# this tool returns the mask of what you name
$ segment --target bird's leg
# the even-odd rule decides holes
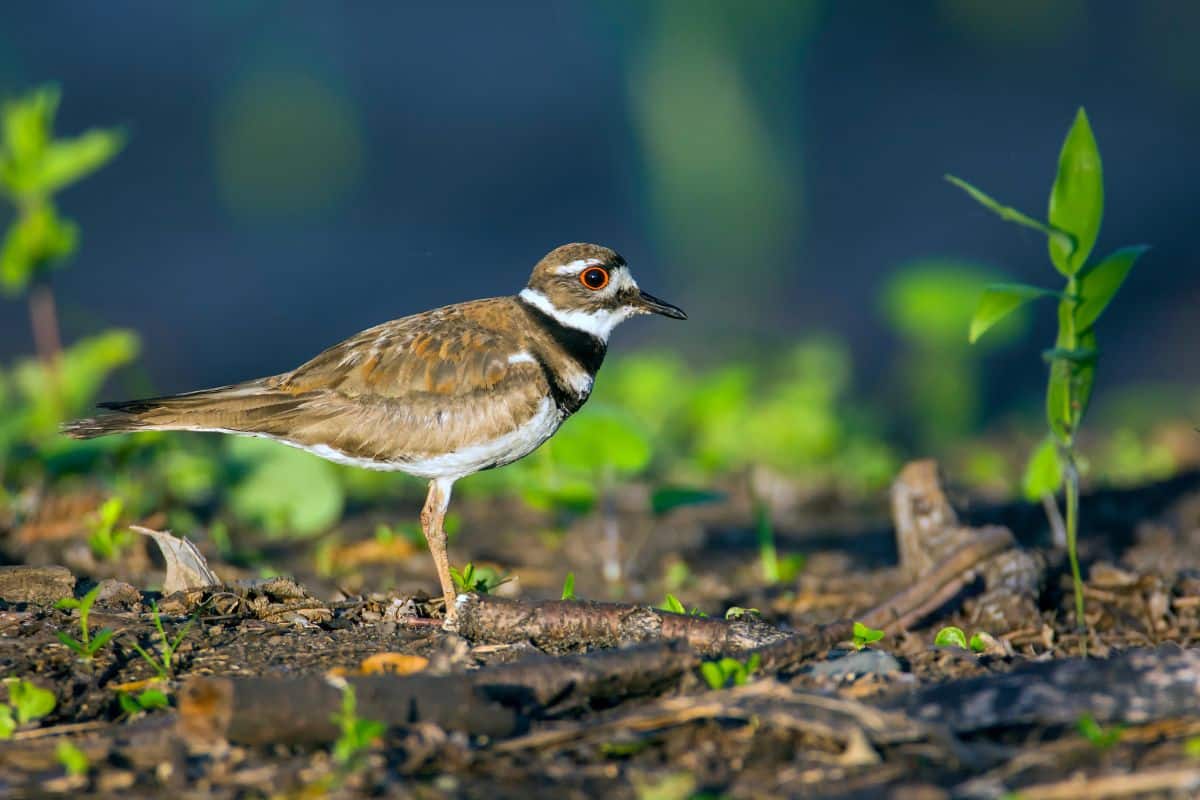
[[[453,481],[442,479],[435,479],[430,482],[428,495],[421,513],[421,524],[429,549],[434,560],[445,601],[446,623],[452,624],[455,614],[456,591],[451,577],[447,549],[447,543],[443,523],[450,498]]]

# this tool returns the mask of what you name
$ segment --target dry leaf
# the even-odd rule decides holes
[[[132,530],[152,538],[159,547],[166,563],[166,572],[162,589],[164,595],[221,584],[220,580],[208,566],[205,559],[193,543],[185,537],[175,537],[168,531],[158,531],[139,526],[131,526]]]
[[[360,666],[360,672],[365,675],[380,674],[406,675],[418,672],[426,668],[429,662],[426,657],[390,652],[381,652],[373,655],[364,660]]]

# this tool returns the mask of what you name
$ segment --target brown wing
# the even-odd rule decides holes
[[[275,390],[303,399],[304,413],[293,417],[290,438],[305,444],[326,444],[356,457],[379,458],[412,457],[449,451],[493,439],[520,426],[531,417],[549,389],[543,369],[531,359],[522,358],[522,337],[502,328],[511,320],[508,298],[454,305],[376,326],[332,347],[290,373],[279,376]]]
[[[354,458],[391,461],[436,455],[489,441],[518,428],[533,416],[549,388],[541,365],[521,357],[523,337],[505,327],[512,319],[511,299],[501,298],[452,306],[389,322],[362,332],[325,351],[293,371],[265,379],[188,394],[106,405],[119,413],[73,423],[65,432],[82,438],[132,430],[216,430],[272,436],[308,446],[326,445]]]

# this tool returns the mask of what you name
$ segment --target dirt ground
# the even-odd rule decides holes
[[[282,577],[262,578],[257,567],[223,560],[206,538],[197,542],[223,585],[161,595],[163,561],[150,541],[140,539],[118,564],[93,560],[77,521],[96,502],[84,490],[26,498],[22,513],[0,523],[6,564],[0,583],[0,672],[54,691],[57,707],[0,745],[0,790],[4,795],[286,797],[379,795],[393,797],[864,797],[943,798],[1192,797],[1200,795],[1200,648],[1192,650],[1200,633],[1200,473],[1133,490],[1094,492],[1085,497],[1081,549],[1087,577],[1087,633],[1076,630],[1069,576],[1040,508],[957,498],[952,506],[930,474],[905,469],[888,506],[860,507],[805,498],[776,509],[780,557],[801,553],[807,561],[794,581],[765,586],[748,500],[733,491],[722,501],[651,517],[636,497],[616,503],[610,519],[583,518],[556,534],[541,515],[493,500],[462,504],[462,531],[451,544],[453,563],[488,564],[513,578],[489,595],[460,596],[457,630],[444,631],[429,556],[406,541],[373,537],[376,521],[415,518],[415,507],[363,509],[338,540],[259,547]],[[80,635],[79,611],[52,607],[58,594],[80,597],[101,583],[90,626],[115,632],[89,663],[59,641],[58,632]],[[355,688],[358,719],[384,721],[387,731],[350,750],[333,717],[347,683]],[[152,600],[170,638],[184,630],[171,674],[162,682],[133,645],[157,653]],[[759,665],[744,684],[710,689],[700,664],[722,658]],[[975,651],[933,644],[938,629],[951,624],[981,634]],[[171,706],[130,714],[119,697],[159,687]],[[603,580],[607,524],[619,530],[621,579]],[[87,767],[72,775],[61,763],[64,740],[86,755]],[[884,637],[858,649],[850,623],[861,619]],[[668,591],[705,616],[656,611]],[[558,601],[566,573],[574,572],[576,600]]]

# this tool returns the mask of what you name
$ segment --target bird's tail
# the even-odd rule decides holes
[[[280,390],[271,378],[234,385],[175,395],[97,404],[109,413],[65,423],[61,428],[62,433],[75,439],[88,439],[112,434],[154,430],[182,430],[272,434],[272,429],[296,411],[303,400],[294,394]]]

